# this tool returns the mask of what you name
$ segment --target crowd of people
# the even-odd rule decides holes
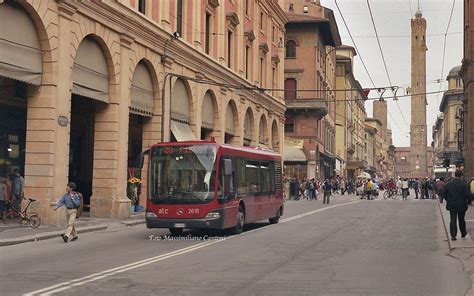
[[[0,215],[6,210],[7,205],[11,205],[17,209],[20,209],[23,195],[24,191],[24,178],[20,174],[18,169],[15,169],[12,174],[6,174],[4,173],[0,174]]]
[[[352,179],[347,179],[339,177],[329,178],[323,181],[317,180],[314,178],[306,180],[306,178],[300,181],[295,176],[294,178],[286,180],[287,190],[287,195],[290,200],[298,200],[302,199],[313,200],[317,200],[320,193],[323,193],[323,203],[329,203],[329,197],[334,194],[344,195],[345,194],[351,195],[356,193],[356,188],[362,185],[362,180],[357,181]]]

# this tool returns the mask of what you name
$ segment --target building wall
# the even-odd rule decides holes
[[[19,2],[31,17],[36,26],[41,41],[43,66],[42,83],[37,89],[29,88],[25,170],[26,196],[35,196],[39,200],[35,209],[47,224],[56,224],[61,222],[52,205],[64,192],[64,186],[68,181],[69,147],[69,126],[58,126],[57,116],[65,116],[70,120],[71,108],[72,68],[76,52],[82,40],[87,36],[92,37],[104,53],[109,73],[109,104],[98,109],[95,120],[93,190],[91,201],[91,215],[99,217],[126,217],[130,215],[129,208],[130,202],[126,193],[127,179],[128,125],[130,98],[130,85],[136,65],[141,61],[146,63],[154,88],[154,101],[153,114],[144,126],[143,146],[170,139],[170,87],[178,78],[168,73],[183,75],[190,101],[190,125],[196,138],[200,139],[201,127],[201,108],[204,95],[208,90],[213,93],[216,113],[214,133],[218,142],[224,142],[226,108],[230,101],[236,109],[235,128],[237,132],[234,144],[243,145],[243,125],[245,113],[249,111],[253,114],[252,143],[257,145],[260,119],[264,118],[266,135],[264,146],[272,147],[281,152],[283,140],[284,104],[282,93],[268,91],[238,90],[204,82],[210,80],[225,84],[283,88],[283,50],[277,47],[277,41],[282,38],[286,17],[275,1],[252,1],[250,16],[244,16],[234,1],[184,1],[183,31],[182,38],[172,39],[171,34],[176,28],[175,1],[147,1],[145,13],[137,12],[137,1],[101,2],[61,2],[42,0]],[[204,21],[205,11],[210,11],[214,16],[214,28],[220,34],[212,35],[212,50],[210,55],[205,54],[200,29]],[[220,36],[227,29],[234,31],[234,43],[243,45],[236,48],[229,68],[227,62],[227,39]],[[253,61],[251,65],[252,78],[245,79],[244,46],[247,42],[251,44]],[[259,55],[264,61],[263,81],[256,74],[260,68],[257,62]],[[260,31],[256,16],[264,10],[264,29]],[[248,30],[254,31],[255,40],[251,41],[249,37]],[[269,52],[264,53],[260,45],[266,43]],[[272,31],[276,32],[275,39],[271,35]]]
[[[461,74],[463,81],[465,96],[464,100],[465,120],[465,127],[464,136],[465,138],[463,150],[463,156],[465,159],[465,174],[467,178],[474,177],[474,99],[474,26],[471,26],[474,19],[474,5],[468,0],[464,0],[464,47]]]

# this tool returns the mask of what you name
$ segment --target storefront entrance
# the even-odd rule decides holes
[[[70,143],[69,170],[69,182],[76,182],[78,192],[82,193],[83,197],[84,211],[89,211],[90,205],[90,199],[92,195],[94,140],[95,110],[97,103],[91,99],[72,94]]]
[[[10,175],[14,169],[19,169],[21,175],[24,176],[25,154],[26,132],[27,108],[27,84],[22,82],[6,78],[0,77],[0,166],[0,175]]]

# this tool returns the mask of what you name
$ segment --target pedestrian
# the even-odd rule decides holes
[[[414,179],[416,180],[413,180],[413,187],[415,194],[415,199],[418,199],[419,197],[420,189],[420,185],[418,179]]]
[[[329,204],[331,193],[332,195],[332,191],[333,187],[329,179],[326,179],[322,186],[322,188],[324,192],[323,200],[323,204]]]
[[[443,195],[447,203],[446,208],[450,213],[450,228],[451,240],[455,241],[457,234],[457,219],[459,222],[459,226],[462,238],[464,238],[467,234],[465,218],[465,214],[468,208],[468,204],[472,204],[471,197],[468,185],[463,179],[463,173],[458,170],[455,173],[455,178],[451,181],[446,184]]]
[[[23,197],[24,191],[24,179],[20,174],[18,169],[14,169],[13,172],[14,177],[13,186],[13,198],[14,196],[13,204],[15,208],[19,211],[21,211],[21,202]]]
[[[59,207],[66,206],[66,214],[68,225],[65,233],[61,236],[66,244],[71,236],[72,236],[71,242],[78,239],[77,233],[75,227],[75,222],[76,218],[77,210],[80,204],[80,199],[79,195],[75,192],[76,184],[72,182],[67,184],[66,191],[67,191],[58,201],[54,210],[56,211]]]
[[[437,194],[439,198],[439,202],[442,203],[443,203],[443,192],[446,185],[446,184],[443,177],[442,177],[436,182],[436,186]]]
[[[312,179],[308,181],[308,185],[309,199],[312,200],[316,198],[316,187],[315,180],[313,177]]]
[[[7,193],[7,183],[6,185],[7,180],[3,173],[1,176],[0,174],[0,212],[3,219],[4,212],[6,211]]]
[[[403,200],[407,200],[407,198],[409,194],[409,184],[408,179],[405,178],[402,182],[402,198]]]

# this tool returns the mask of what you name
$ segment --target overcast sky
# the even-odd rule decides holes
[[[405,87],[410,85],[411,79],[411,45],[410,33],[411,35],[410,18],[414,17],[418,5],[417,0],[369,0],[392,84]],[[337,2],[368,70],[377,87],[389,85],[367,5],[367,0],[338,0]],[[427,21],[427,92],[440,90],[440,84],[434,81],[441,78],[444,36],[446,31],[451,10],[454,0],[420,0],[420,5],[423,16]],[[442,78],[441,90],[447,90],[446,77],[450,69],[461,64],[463,53],[463,0],[455,0],[455,6],[447,37],[444,67]],[[398,100],[400,110],[393,100],[388,100],[389,115],[388,120],[393,133],[394,146],[401,147],[410,145],[409,131],[410,119],[410,97],[405,97]],[[433,94],[427,96],[428,102],[427,110],[428,144],[432,141],[432,127],[439,112],[439,104],[443,94]],[[333,10],[336,18],[343,44],[353,45],[335,4],[334,0],[321,0],[321,4]],[[359,57],[355,57],[354,74],[364,88],[373,86],[361,62]],[[367,115],[372,117],[372,102],[366,102]],[[368,97],[376,97],[377,93],[373,90]],[[391,91],[386,91],[385,95],[392,96]],[[400,90],[397,94],[402,94],[404,90]]]

